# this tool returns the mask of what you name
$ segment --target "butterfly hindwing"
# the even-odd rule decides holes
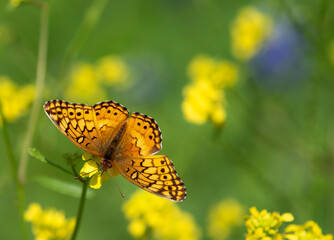
[[[172,162],[167,156],[161,155],[154,155],[152,156],[147,156],[143,157],[137,156],[126,156],[117,160],[115,163],[115,166],[120,173],[127,179],[131,182],[145,190],[161,197],[176,201],[182,201],[186,196],[186,192],[185,187],[182,181],[177,174],[175,170],[174,166]]]

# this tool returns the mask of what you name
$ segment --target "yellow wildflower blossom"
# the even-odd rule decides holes
[[[223,88],[233,86],[238,78],[238,70],[235,64],[231,62],[224,60],[217,61],[207,56],[203,55],[197,55],[192,61],[189,65],[188,70],[188,74],[193,81],[203,81],[210,82],[214,88]]]
[[[30,104],[34,98],[34,94],[35,90],[33,85],[28,85],[21,87],[11,81],[9,77],[5,76],[0,76],[0,101],[2,109],[3,114],[6,120],[12,123],[14,120],[28,112],[27,109]],[[0,117],[0,126],[2,121]]]
[[[129,82],[129,69],[125,62],[119,57],[117,56],[107,56],[100,59],[96,67],[96,72],[98,77],[100,81],[108,85],[118,85],[127,86]]]
[[[69,101],[80,102],[95,103],[106,99],[106,93],[99,83],[99,80],[95,71],[94,66],[88,63],[80,63],[75,66],[70,75],[70,83],[66,91],[65,96]]]
[[[232,199],[227,199],[222,201],[212,208],[209,214],[208,223],[208,235],[213,239],[227,239],[230,235],[233,228],[242,224],[243,220],[244,212],[243,208],[236,200]]]
[[[278,232],[279,227],[281,226],[283,222],[289,222],[293,221],[294,217],[291,213],[285,213],[281,215],[277,212],[269,213],[265,209],[260,212],[253,206],[250,210],[251,216],[247,216],[245,226],[246,224],[247,232],[246,240],[279,240],[283,239],[283,235]]]
[[[238,77],[238,70],[234,63],[227,61],[218,61],[210,57],[203,55],[197,55],[190,63],[188,69],[188,74],[192,81],[190,84],[185,87],[183,91],[184,99],[181,107],[186,120],[192,123],[199,124],[204,124],[209,118],[215,125],[220,126],[224,123],[226,118],[224,94],[222,90],[223,88],[234,85]]]
[[[254,7],[248,6],[241,9],[238,14],[236,19],[232,24],[230,32],[232,40],[232,52],[235,57],[240,60],[248,60],[254,56],[261,48],[263,44],[268,38],[272,31],[272,21],[270,16],[259,11]]]
[[[181,211],[175,203],[155,196],[140,190],[132,195],[130,199],[123,205],[123,210],[127,219],[129,220],[128,231],[135,239],[147,238],[150,233],[155,239],[186,240],[199,239],[200,235],[199,227],[195,223],[193,217],[188,213]]]
[[[213,87],[210,83],[202,81],[204,82],[196,82],[190,85],[186,86],[183,91],[184,99],[182,106],[183,114],[187,121],[197,124],[201,124],[205,123],[210,118],[215,124],[219,125],[223,123],[226,117],[225,112],[223,108],[225,105],[225,101],[224,96],[222,91]]]
[[[77,64],[73,69],[69,77],[70,83],[65,93],[65,97],[71,101],[80,102],[84,102],[93,103],[101,101],[107,98],[106,90],[104,90],[106,85],[108,86],[127,87],[129,84],[130,71],[128,66],[126,64],[120,57],[111,55],[104,57],[99,60],[98,64],[95,65],[83,62]]]
[[[90,179],[90,187],[95,189],[99,189],[101,187],[102,183],[108,180],[113,176],[114,177],[118,175],[118,171],[114,168],[110,168],[105,172],[100,168],[101,158],[95,156],[87,153],[82,156],[82,160],[86,161],[80,171],[80,176],[83,177],[89,177]]]
[[[333,240],[333,235],[329,234],[325,235],[322,234],[322,231],[318,224],[313,221],[307,221],[305,224],[301,225],[296,225],[292,224],[286,227],[285,232],[285,238],[289,240]]]
[[[215,68],[216,63],[214,59],[208,56],[204,55],[198,55],[191,61],[188,67],[188,74],[191,79],[195,79],[203,77],[206,77],[211,75]]]
[[[29,222],[32,222],[32,230],[36,240],[59,240],[68,239],[71,235],[74,229],[75,225],[75,217],[67,220],[64,213],[53,208],[47,209],[43,211],[41,207],[38,203],[31,203],[24,214],[24,219]]]

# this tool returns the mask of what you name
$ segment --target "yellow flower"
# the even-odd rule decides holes
[[[118,56],[114,56],[110,55],[112,56],[106,56],[99,60],[99,62],[96,67],[96,72],[98,77],[100,81],[108,85],[115,85],[119,86],[120,84],[126,87],[129,82],[129,69],[125,62],[119,57]]]
[[[322,234],[322,231],[318,224],[313,221],[307,221],[305,224],[301,225],[296,225],[292,224],[286,227],[285,232],[285,238],[289,240],[333,240],[333,235],[329,234],[325,235]]]
[[[105,90],[105,85],[109,86],[126,87],[129,85],[129,78],[130,72],[129,68],[121,58],[117,56],[106,56],[99,60],[98,64],[95,65],[83,62],[76,64],[71,73],[69,78],[70,82],[65,94],[65,97],[71,101],[82,102],[95,103],[100,101],[105,100],[107,95]]]
[[[254,56],[261,48],[263,44],[268,38],[272,31],[272,21],[269,15],[262,13],[255,8],[256,7],[248,6],[241,9],[238,14],[236,19],[232,24],[230,32],[232,40],[232,52],[237,59],[242,60],[248,60]]]
[[[13,82],[6,76],[0,76],[0,101],[4,117],[9,121],[12,122],[19,117],[23,115],[28,112],[28,107],[34,98],[34,94],[35,90],[33,85],[27,85],[20,88],[20,87]],[[0,125],[2,121],[0,117]]]
[[[226,239],[230,236],[232,228],[241,225],[243,221],[244,212],[243,208],[236,200],[232,199],[227,199],[222,201],[217,205],[210,210],[208,221],[208,235],[213,239]]]
[[[188,69],[188,74],[192,81],[192,82],[185,87],[183,91],[184,99],[181,106],[185,119],[191,123],[200,124],[204,124],[209,118],[216,126],[222,126],[226,119],[225,102],[224,94],[222,89],[234,85],[238,77],[238,70],[234,63],[227,61],[218,61],[210,57],[203,55],[197,55],[190,63]]]
[[[190,78],[194,81],[202,81],[209,82],[213,87],[218,88],[223,88],[233,86],[238,78],[238,70],[235,64],[231,62],[224,60],[218,61],[214,59],[204,55],[198,55],[193,59],[189,65],[188,70],[188,74]]]
[[[106,93],[99,83],[99,80],[96,73],[94,68],[92,64],[86,63],[80,63],[75,66],[70,75],[70,83],[66,91],[65,96],[69,101],[82,102],[87,102],[92,104],[106,99]]]
[[[129,220],[128,231],[135,239],[145,238],[151,233],[154,239],[187,240],[198,239],[200,235],[199,227],[195,223],[193,217],[188,213],[181,211],[175,203],[152,195],[143,191],[139,191],[134,194],[131,197],[123,206],[123,210],[127,219]]]
[[[285,213],[281,215],[278,212],[268,213],[267,210],[262,210],[260,213],[255,206],[250,209],[251,216],[247,216],[245,226],[246,224],[247,232],[246,240],[272,240],[270,239],[278,240],[283,239],[283,235],[277,232],[279,228],[283,222],[289,222],[293,221],[294,217],[291,213]]]
[[[24,214],[24,219],[29,222],[32,222],[32,229],[34,236],[35,234],[35,239],[42,240],[49,240],[47,239],[57,240],[68,239],[72,233],[74,229],[75,225],[75,218],[67,219],[62,211],[58,211],[52,208],[43,211],[41,207],[38,203],[33,203],[29,205],[29,207]]]
[[[182,105],[182,109],[184,116],[186,120],[192,123],[199,124],[204,124],[209,118],[217,125],[221,124],[225,121],[226,115],[224,110],[225,102],[224,96],[222,91],[217,89],[212,86],[209,82],[202,81],[193,83],[185,87],[183,91],[184,99]]]
[[[99,189],[101,187],[102,183],[108,180],[113,176],[114,177],[118,175],[118,171],[114,168],[109,168],[108,171],[104,172],[100,167],[101,160],[100,158],[87,153],[82,156],[82,157],[84,161],[86,161],[80,171],[80,176],[83,177],[89,177],[90,179],[90,187],[95,189]]]
[[[128,230],[134,238],[139,238],[145,234],[146,228],[146,223],[141,219],[136,219],[132,221],[131,221],[128,227]]]
[[[215,68],[216,63],[214,59],[205,55],[197,55],[190,63],[188,69],[188,74],[191,79],[195,79],[203,77],[207,77],[211,75]]]

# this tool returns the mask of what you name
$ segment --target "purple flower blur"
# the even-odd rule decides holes
[[[305,76],[307,69],[307,62],[306,58],[307,45],[305,40],[301,34],[290,24],[286,21],[282,21],[277,24],[272,37],[260,52],[255,56],[251,62],[252,67],[254,71],[254,78],[257,82],[270,88],[284,87],[293,85]]]

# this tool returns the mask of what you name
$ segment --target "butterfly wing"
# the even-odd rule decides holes
[[[76,145],[83,150],[91,154],[102,157],[105,151],[104,136],[112,136],[112,132],[123,122],[115,123],[119,120],[124,122],[128,115],[127,110],[122,108],[120,109],[118,104],[112,101],[104,102],[94,105],[94,107],[82,104],[74,104],[59,100],[52,100],[45,103],[44,110],[50,119],[58,129]],[[107,115],[110,108],[111,109],[118,114],[114,117]],[[106,116],[110,117],[110,122],[106,122],[105,120]]]
[[[125,107],[118,103],[111,101],[105,101],[107,102],[102,102],[94,105],[93,108],[95,112],[96,120],[96,126],[100,134],[102,147],[104,150],[104,154],[107,152],[111,145],[112,140],[113,140],[118,132],[117,130],[125,123],[128,117],[129,113]]]
[[[162,142],[161,132],[155,120],[149,116],[138,113],[132,113],[130,117],[127,122],[127,128],[121,141],[119,145],[121,150],[120,152],[124,155],[145,156],[151,155],[161,150],[162,146],[161,142]]]
[[[173,163],[167,156],[161,155],[151,155],[161,150],[162,146],[162,141],[161,132],[157,124],[154,119],[145,115],[138,113],[132,113],[128,120],[124,135],[119,145],[119,151],[120,155],[116,156],[114,163],[117,170],[127,179],[131,182],[147,191],[162,197],[176,201],[181,201],[185,198],[186,194],[185,186],[176,173]]]
[[[177,174],[175,170],[174,166],[172,162],[167,156],[161,155],[155,155],[151,156],[125,156],[116,160],[114,164],[116,168],[126,179],[145,190],[149,192],[164,198],[176,201],[183,201],[186,196],[186,190],[184,184]]]

